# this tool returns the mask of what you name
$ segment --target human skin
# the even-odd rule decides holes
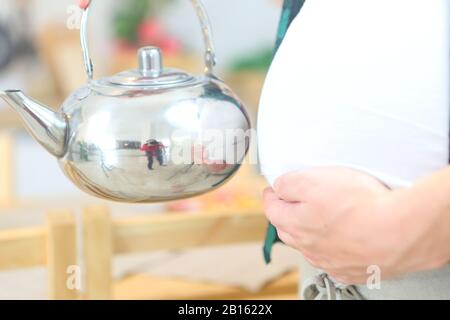
[[[367,268],[373,265],[380,267],[382,280],[414,272],[435,269],[443,266],[450,261],[450,168],[445,169],[420,181],[410,188],[391,190],[371,176],[351,169],[334,167],[312,169],[311,171],[289,173],[279,178],[274,184],[274,188],[267,188],[264,193],[264,204],[267,217],[276,228],[282,241],[302,253],[313,266],[326,272],[337,281],[348,284],[365,284],[368,277]]]
[[[77,0],[77,2],[80,8],[83,9],[87,9],[85,8],[89,7],[91,0]]]

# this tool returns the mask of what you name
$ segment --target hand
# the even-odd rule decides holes
[[[198,165],[202,165],[208,172],[213,173],[217,173],[215,174],[221,173],[233,166],[233,165],[229,164],[224,160],[211,160],[209,153],[206,147],[201,144],[196,144],[191,147],[191,160],[194,164]]]
[[[88,8],[91,2],[91,0],[77,0],[77,2],[80,8],[83,9],[83,10]]]
[[[326,272],[339,282],[350,284],[359,284],[366,283],[368,277],[367,268],[373,264],[381,269],[382,280],[410,272],[434,268],[443,265],[449,257],[433,247],[439,239],[435,226],[439,217],[409,206],[417,195],[409,190],[392,191],[377,180],[363,173],[349,169],[339,168],[322,168],[300,173],[291,173],[281,177],[274,183],[274,190],[268,188],[263,196],[267,218],[277,229],[280,237],[284,243],[300,251],[312,265]],[[448,235],[450,229],[445,229],[444,234]]]

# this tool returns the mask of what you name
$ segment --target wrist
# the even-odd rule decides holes
[[[399,242],[397,242],[400,261],[398,263],[409,272],[414,272],[440,268],[450,261],[450,208],[449,193],[442,189],[437,190],[435,185],[436,181],[434,177],[422,180],[411,188],[394,191],[390,203],[390,211],[395,222]]]

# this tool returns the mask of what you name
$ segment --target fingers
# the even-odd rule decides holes
[[[264,204],[266,216],[268,219],[276,228],[286,232],[293,231],[295,223],[295,218],[294,214],[296,204],[289,203],[279,199],[277,195],[273,191],[270,187],[264,191]]]
[[[290,247],[295,249],[296,247],[296,242],[294,238],[288,233],[281,230],[277,230],[278,236],[284,244]]]
[[[91,0],[79,0],[77,1],[80,8],[83,9],[83,10],[88,8],[91,3]]]
[[[327,272],[332,279],[336,282],[347,285],[361,285],[366,284],[369,276],[360,270],[358,270],[358,272],[345,271],[341,273],[336,273],[332,271],[331,272]]]
[[[303,256],[310,265],[316,268],[322,268],[323,266],[319,257],[315,254],[308,250],[302,250],[301,252]]]
[[[302,172],[294,172],[282,176],[275,181],[274,186],[274,190],[278,197],[286,201],[291,202],[298,202],[307,201],[314,190],[314,184],[313,179],[306,174]]]
[[[312,241],[310,237],[304,236],[308,233],[315,233],[319,229],[324,227],[323,223],[320,218],[321,216],[314,210],[314,206],[312,206],[307,203],[293,203],[280,200],[271,188],[267,188],[264,193],[264,204],[266,216],[268,219],[274,226],[283,231],[288,232],[295,237],[305,246],[310,247]]]

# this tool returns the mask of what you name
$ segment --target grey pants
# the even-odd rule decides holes
[[[301,290],[300,295],[302,299],[310,300],[313,299],[330,300],[334,299],[351,300],[359,299],[378,300],[392,300],[396,299],[403,300],[421,300],[428,299],[445,300],[450,299],[450,264],[443,268],[431,271],[417,273],[394,279],[381,282],[380,289],[369,289],[366,285],[354,286],[348,286],[336,283],[324,274],[310,266],[307,262],[302,260],[300,270],[301,282],[300,286]]]

